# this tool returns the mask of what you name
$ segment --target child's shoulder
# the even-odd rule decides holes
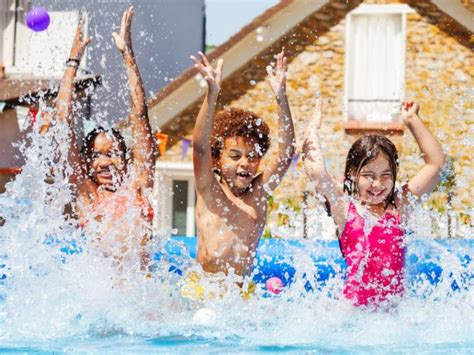
[[[271,189],[267,186],[266,187],[267,183],[264,183],[263,174],[263,172],[259,172],[259,173],[255,175],[253,179],[249,189],[247,192],[252,194],[258,191],[263,191],[267,194],[271,194],[272,193]]]
[[[396,204],[390,203],[389,203],[385,211],[385,216],[387,215],[391,215],[397,217],[401,216],[400,215],[400,210],[397,206]]]
[[[408,182],[404,182],[401,184],[395,189],[394,198],[393,197],[395,207],[398,211],[400,213],[404,210],[405,206],[410,202],[411,191],[410,193]]]

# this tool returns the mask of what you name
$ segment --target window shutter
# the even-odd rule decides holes
[[[11,66],[13,62],[13,54],[14,42],[13,42],[15,30],[15,13],[16,9],[14,0],[2,0],[0,7],[0,62],[7,68]]]
[[[348,116],[349,120],[376,122],[392,122],[398,115],[403,94],[404,66],[404,42],[403,17],[401,13],[395,14],[375,13],[377,14],[353,14],[350,21],[348,54],[346,58],[348,62],[348,108]]]

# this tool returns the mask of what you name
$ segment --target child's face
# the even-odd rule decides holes
[[[224,147],[219,158],[216,162],[217,167],[221,170],[221,174],[223,178],[227,183],[232,191],[236,194],[240,194],[246,191],[251,184],[255,175],[256,175],[260,161],[260,157],[256,148],[257,140],[252,138],[232,137],[224,139]]]
[[[358,180],[358,191],[361,202],[371,205],[376,205],[385,203],[387,198],[390,194],[394,185],[393,177],[389,159],[384,153],[380,153],[376,156],[377,157],[361,168]]]
[[[120,148],[119,144],[115,138],[101,131],[95,138],[91,156],[89,157],[91,160],[88,164],[89,175],[96,184],[100,186],[104,186],[107,190],[115,190],[118,184],[120,184],[125,174],[126,167],[122,152]]]

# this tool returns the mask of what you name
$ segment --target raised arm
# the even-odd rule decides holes
[[[314,114],[305,131],[303,147],[303,159],[305,171],[310,179],[315,182],[317,192],[325,196],[331,207],[331,214],[338,228],[339,232],[343,231],[345,220],[345,215],[347,206],[342,189],[338,188],[335,182],[326,169],[319,135],[319,131],[321,126],[322,116],[322,106],[323,102],[322,97],[318,97]]]
[[[155,146],[149,121],[144,88],[132,48],[131,31],[132,20],[134,13],[133,6],[124,12],[121,23],[121,28],[119,33],[112,33],[116,45],[118,49],[122,54],[128,80],[130,98],[131,100],[131,112],[129,118],[134,143],[132,148],[133,162],[137,176],[137,181],[140,188],[148,188],[153,186],[153,176],[155,160]]]
[[[85,182],[86,178],[81,159],[80,152],[73,126],[73,97],[75,86],[74,82],[81,59],[87,46],[91,43],[92,38],[83,38],[83,29],[86,18],[82,18],[79,23],[76,32],[73,43],[63,76],[55,103],[55,116],[57,121],[64,121],[70,126],[70,146],[68,159],[73,169],[70,181],[76,190],[81,189]],[[45,121],[40,128],[40,133],[44,134],[48,130],[51,123],[50,117],[45,117]]]
[[[414,102],[404,102],[402,106],[402,112],[401,117],[404,122],[416,140],[425,161],[425,166],[408,182],[408,190],[415,196],[420,197],[425,194],[430,194],[440,179],[440,173],[445,162],[445,154],[443,153],[441,145],[425,125],[418,115],[419,111],[419,105]]]
[[[212,67],[207,58],[202,52],[198,52],[201,59],[200,61],[192,55],[191,60],[195,63],[195,67],[207,82],[208,88],[206,95],[197,117],[193,137],[193,150],[194,172],[197,192],[202,195],[215,180],[212,168],[213,166],[211,151],[211,135],[214,113],[216,108],[217,100],[220,91],[220,87],[222,78],[223,60],[220,58],[215,69]]]
[[[295,152],[295,134],[289,104],[287,99],[286,90],[287,59],[284,55],[284,49],[277,56],[276,69],[269,66],[266,68],[271,87],[276,97],[278,108],[278,148],[276,156],[270,163],[268,168],[264,172],[263,177],[263,181],[272,192],[278,186],[290,165]]]

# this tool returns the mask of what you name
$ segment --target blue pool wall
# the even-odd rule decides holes
[[[295,258],[301,257],[301,252],[308,248],[311,252],[302,253],[306,255],[310,255],[313,265],[314,274],[310,276],[303,274],[302,277],[307,279],[306,289],[310,290],[315,287],[323,287],[326,282],[337,275],[344,276],[347,267],[337,240],[328,241],[324,240],[301,241],[297,240],[268,238],[260,241],[257,251],[254,271],[252,275],[254,281],[258,283],[265,283],[270,277],[279,277],[286,286],[295,281],[296,270],[295,265]],[[467,288],[474,285],[474,279],[473,268],[471,264],[474,256],[474,239],[445,239],[441,240],[427,239],[412,239],[407,244],[405,267],[406,280],[413,287],[422,282],[428,282],[433,285],[447,280],[454,291]],[[195,259],[197,251],[197,237],[174,236],[167,242],[164,252],[155,254],[155,260],[167,260],[170,264],[170,271],[182,274],[186,267],[186,258],[182,258],[185,252],[189,258]],[[451,271],[443,272],[442,266],[449,262]],[[456,255],[456,265],[452,265],[452,255]]]
[[[303,262],[305,270],[311,270],[312,275],[300,273],[305,282],[305,288],[309,291],[315,288],[323,288],[329,280],[339,275],[345,278],[346,264],[340,250],[338,241],[277,239],[273,238],[266,239],[262,238],[258,246],[255,261],[255,266],[252,275],[254,282],[264,284],[270,277],[279,277],[286,287],[294,282],[297,271],[297,265]],[[412,290],[416,292],[417,286],[421,283],[436,285],[443,281],[449,283],[453,291],[467,289],[474,285],[474,268],[472,263],[474,255],[474,239],[446,239],[440,240],[411,238],[407,244],[405,268],[406,279]],[[196,257],[197,247],[197,237],[173,236],[166,243],[163,251],[155,253],[154,257],[156,261],[167,261],[169,265],[169,271],[178,275],[182,275]],[[81,249],[75,241],[71,241],[65,246],[61,246],[62,260],[66,261],[69,255],[80,253]],[[7,281],[8,267],[8,258],[0,258],[0,285]],[[58,240],[51,239],[46,242],[52,247],[62,243]],[[448,265],[449,270],[444,271],[442,265]]]

